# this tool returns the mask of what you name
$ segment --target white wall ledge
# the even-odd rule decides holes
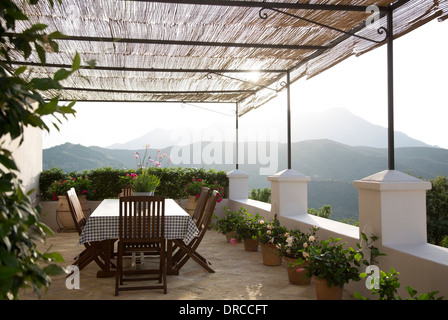
[[[427,243],[423,243],[417,244],[404,244],[384,245],[385,248],[389,248],[398,251],[429,261],[436,263],[441,265],[448,266],[448,248],[446,248]]]

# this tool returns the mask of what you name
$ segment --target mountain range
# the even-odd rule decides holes
[[[388,138],[388,130],[381,126],[373,124],[360,117],[353,114],[344,108],[334,108],[322,112],[306,114],[292,119],[291,131],[292,142],[298,142],[307,140],[330,139],[337,142],[351,146],[366,146],[378,148],[387,148]],[[224,132],[232,134],[227,134],[231,142],[235,141],[234,134],[235,128],[230,128],[226,125],[219,126],[219,124],[212,127],[201,130],[188,130],[188,140],[183,136],[186,132],[181,129],[177,130],[169,130],[162,128],[155,128],[142,136],[124,143],[117,143],[106,147],[110,149],[129,149],[133,150],[141,148],[149,142],[152,148],[165,148],[170,146],[183,144],[186,140],[190,143],[194,143],[203,140],[207,141],[213,133],[222,132],[222,140],[226,139]],[[410,137],[404,133],[395,131],[395,147],[428,147],[429,145],[419,140]],[[250,128],[245,128],[243,124],[239,126],[239,132],[240,140],[243,139],[249,140],[252,132],[268,131],[265,123],[259,122],[250,122]],[[278,141],[286,144],[284,123],[277,128],[272,128],[278,132]]]
[[[328,204],[332,206],[333,218],[357,218],[357,190],[353,188],[353,181],[387,169],[388,148],[381,147],[387,139],[387,129],[373,125],[343,110],[335,110],[329,119],[316,118],[314,123],[304,123],[302,128],[308,139],[292,143],[291,148],[292,168],[309,176],[311,180],[308,185],[308,203],[310,208],[318,208]],[[90,170],[103,167],[122,168],[137,168],[134,156],[136,151],[143,152],[141,146],[148,142],[149,136],[154,141],[154,135],[150,134],[136,139],[125,145],[117,145],[104,148],[93,146],[89,147],[68,143],[43,150],[43,170],[58,167],[67,172]],[[396,170],[427,179],[432,179],[439,175],[448,175],[448,150],[431,146],[400,133],[396,133],[395,164]],[[257,143],[242,141],[239,147],[239,169],[249,173],[249,189],[271,187],[266,177],[287,168],[287,147],[285,143],[273,141]],[[202,141],[180,146],[171,146],[168,140],[160,140],[158,146],[162,152],[173,156],[173,166],[188,166],[210,168],[229,171],[235,168],[236,155],[234,142]],[[158,150],[150,149],[150,154],[154,159]],[[335,136],[324,137],[324,132]],[[163,132],[165,137],[169,137],[169,132]],[[271,172],[262,172],[269,168]],[[320,130],[311,130],[316,127]]]

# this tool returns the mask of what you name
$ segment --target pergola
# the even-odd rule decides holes
[[[394,170],[394,153],[393,40],[434,19],[444,20],[448,15],[448,0],[301,0],[243,1],[237,0],[217,1],[87,0],[70,0],[51,7],[46,0],[35,6],[27,6],[23,8],[30,20],[18,23],[16,33],[36,23],[48,24],[48,32],[58,30],[67,36],[59,41],[59,53],[48,53],[45,66],[39,63],[38,53],[34,52],[26,62],[18,53],[13,56],[15,65],[31,66],[33,77],[50,77],[57,68],[70,68],[73,56],[78,52],[83,62],[81,70],[63,82],[63,91],[45,93],[44,97],[49,99],[58,94],[61,100],[136,102],[236,103],[236,127],[238,131],[238,118],[274,98],[286,89],[287,107],[288,170],[291,166],[290,84],[304,77],[311,78],[353,55],[360,55],[385,44],[388,48],[385,66],[388,71],[388,91],[389,169]],[[256,82],[250,79],[254,72],[260,76]],[[92,60],[96,61],[94,69],[87,63]],[[21,8],[23,1],[17,0],[16,4]]]

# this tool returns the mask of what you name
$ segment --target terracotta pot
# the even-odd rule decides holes
[[[289,264],[294,263],[295,263],[296,259],[287,257],[283,257],[284,262],[285,260],[288,275],[289,283],[296,285],[309,285],[311,282],[311,278],[306,276],[306,271],[304,268],[308,262],[304,262],[303,264],[297,265],[293,267],[289,267]]]
[[[277,249],[275,245],[273,244],[268,244],[260,243],[262,255],[263,264],[265,265],[272,266],[276,266],[281,265],[282,261],[282,257],[281,256],[277,254]]]
[[[250,238],[244,240],[244,249],[245,251],[256,252],[258,251],[258,247],[259,245],[258,240]]]
[[[314,276],[313,277],[314,282],[315,286],[316,294],[318,300],[342,300],[343,290],[344,289],[339,286],[333,286],[329,287],[326,279],[319,279],[318,277]]]

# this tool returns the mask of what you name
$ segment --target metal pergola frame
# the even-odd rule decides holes
[[[104,66],[95,67],[96,70],[113,71],[156,72],[190,73],[199,73],[221,75],[232,73],[243,73],[254,72],[279,74],[266,87],[286,78],[280,89],[274,89],[277,93],[286,89],[287,105],[287,148],[288,152],[287,161],[288,169],[291,169],[291,116],[290,111],[291,107],[290,90],[291,82],[290,75],[293,70],[322,54],[352,36],[358,37],[355,33],[366,27],[366,21],[349,31],[342,31],[329,26],[317,23],[322,28],[326,27],[341,32],[342,36],[335,39],[329,45],[323,46],[298,45],[260,44],[254,43],[220,42],[188,41],[174,41],[150,39],[120,38],[67,36],[63,41],[79,41],[120,42],[127,43],[187,46],[265,48],[284,50],[311,50],[315,52],[288,70],[254,70],[232,69],[199,69],[135,68]],[[346,11],[361,12],[366,12],[369,6],[295,3],[247,1],[201,1],[173,0],[163,1],[141,0],[119,0],[126,1],[197,5],[259,8],[260,19],[266,19],[266,10],[287,15],[292,18],[301,19],[311,23],[316,23],[290,13],[281,11],[281,9]],[[387,17],[387,28],[381,27],[377,33],[384,33],[386,38],[380,41],[372,40],[380,45],[385,43],[387,46],[388,136],[388,170],[395,170],[394,141],[394,102],[393,71],[394,67],[393,58],[393,42],[394,38],[393,21],[394,11],[411,0],[398,0],[390,5],[378,7],[381,17]],[[182,91],[174,92],[185,94],[209,94],[238,93],[243,95],[240,101],[222,101],[226,103],[236,103],[236,147],[238,151],[238,118],[242,115],[238,114],[238,104],[243,100],[259,91],[261,89],[253,89],[249,90]],[[66,87],[65,90],[71,90],[105,92],[167,94],[174,91],[149,91],[112,89],[112,90]],[[63,68],[70,68],[71,66],[63,64],[46,64],[46,67]],[[31,66],[42,66],[35,62],[17,62],[12,64]],[[183,100],[177,102],[193,103],[204,102],[193,99],[189,101]],[[236,159],[236,167],[238,170],[238,153]],[[89,66],[82,66],[81,69],[89,69]],[[159,103],[162,101],[153,101]]]

